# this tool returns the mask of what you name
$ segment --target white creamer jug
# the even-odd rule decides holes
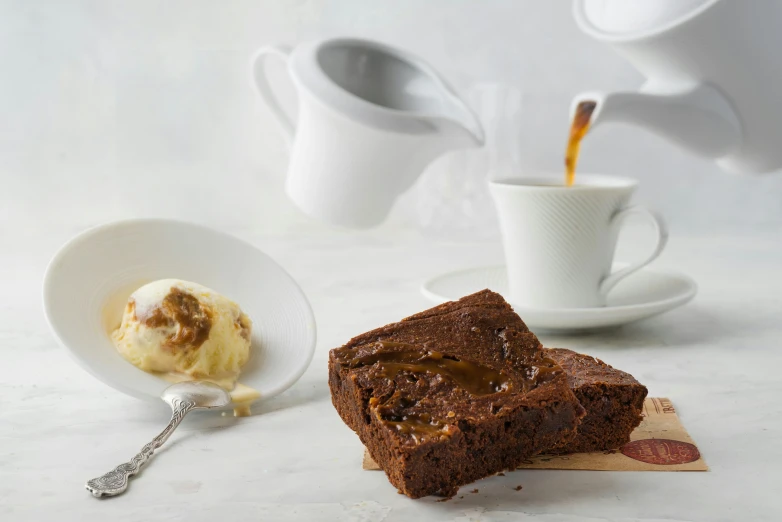
[[[271,46],[260,49],[253,60],[252,71],[257,90],[275,115],[285,136],[291,145],[291,155],[286,182],[286,192],[296,205],[307,214],[330,223],[355,228],[367,228],[379,224],[387,215],[397,197],[408,189],[430,162],[448,150],[483,145],[483,132],[476,116],[431,67],[416,57],[383,44],[359,39],[338,38],[304,43],[292,50],[283,46]],[[285,60],[299,98],[298,121],[294,123],[279,104],[271,90],[264,68],[265,58],[274,55]]]
[[[574,0],[574,15],[580,28],[595,39],[609,44],[648,78],[638,92],[582,93],[573,100],[573,111],[581,101],[592,100],[598,103],[590,121],[590,132],[601,125],[612,121],[629,123],[644,127],[697,154],[713,159],[725,170],[737,172],[766,172],[782,168],[782,103],[778,100],[782,89],[782,60],[779,55],[782,44],[782,2],[769,0],[747,2],[735,0]]]

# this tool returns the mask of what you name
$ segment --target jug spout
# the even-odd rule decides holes
[[[443,152],[454,149],[481,147],[485,143],[484,131],[477,117],[465,103],[454,96],[451,102],[451,108],[447,111],[447,115],[437,115],[430,117],[430,123],[435,129],[436,139],[440,142]]]
[[[589,123],[590,132],[596,127],[609,122],[623,122],[643,127],[696,154],[711,158],[719,158],[729,154],[740,146],[742,138],[741,124],[729,102],[717,89],[707,84],[692,85],[671,89],[648,83],[638,92],[621,92],[611,93],[589,92],[580,94],[574,98],[571,109],[573,115],[579,103],[589,101],[597,102]]]
[[[435,136],[432,137],[432,151],[436,157],[448,151],[469,148],[473,148],[482,146],[484,142],[482,131],[468,128],[461,123],[447,118],[436,118],[429,121],[435,128]]]

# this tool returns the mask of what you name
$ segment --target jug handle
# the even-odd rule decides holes
[[[286,65],[292,49],[288,46],[282,45],[270,45],[262,48],[257,51],[251,62],[251,68],[254,86],[260,96],[268,106],[277,121],[287,145],[290,146],[293,140],[295,129],[294,123],[291,118],[282,107],[272,89],[265,71],[266,58],[273,56],[280,58]]]

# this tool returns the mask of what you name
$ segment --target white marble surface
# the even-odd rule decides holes
[[[643,473],[520,471],[484,480],[465,489],[464,498],[438,504],[433,497],[414,501],[398,494],[382,473],[362,471],[360,441],[341,421],[329,401],[326,379],[326,352],[357,333],[429,306],[417,289],[422,280],[445,270],[499,262],[502,253],[498,244],[443,244],[386,228],[357,235],[315,228],[294,237],[266,236],[251,230],[232,230],[267,251],[290,271],[310,297],[319,325],[318,351],[308,372],[291,390],[257,408],[257,416],[235,420],[206,412],[189,418],[122,497],[98,501],[83,490],[84,481],[128,458],[160,429],[168,417],[164,404],[156,408],[123,395],[94,380],[71,361],[48,332],[40,305],[40,281],[47,259],[75,229],[61,223],[46,234],[34,236],[4,228],[0,276],[0,520],[157,521],[269,520],[434,521],[519,520],[522,514],[539,521],[773,521],[782,519],[782,502],[777,489],[782,480],[782,392],[780,339],[782,335],[782,234],[672,238],[658,265],[685,271],[697,279],[701,290],[694,302],[675,312],[609,333],[563,338],[542,336],[545,343],[587,351],[631,372],[648,385],[651,395],[672,397],[683,421],[711,467],[708,473]],[[640,252],[641,235],[623,238],[622,259]]]

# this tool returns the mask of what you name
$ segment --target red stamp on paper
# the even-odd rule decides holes
[[[692,444],[684,442],[666,439],[643,439],[630,442],[624,445],[621,449],[621,453],[626,456],[645,463],[661,465],[670,465],[683,464],[693,462],[700,458],[700,454],[696,446]]]

